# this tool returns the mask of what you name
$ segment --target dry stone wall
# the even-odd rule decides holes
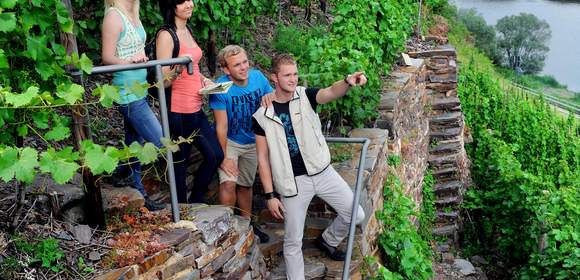
[[[465,141],[470,138],[466,132],[463,114],[461,110],[461,105],[457,93],[457,61],[455,49],[450,44],[434,50],[408,53],[411,57],[424,59],[426,68],[426,94],[430,97],[429,128],[430,134],[429,157],[428,162],[436,181],[434,188],[437,212],[435,227],[433,231],[434,236],[447,237],[447,241],[439,243],[438,249],[443,252],[447,252],[453,247],[458,245],[458,232],[462,229],[462,224],[459,207],[463,200],[464,191],[471,185],[469,170],[470,163],[464,148]]]

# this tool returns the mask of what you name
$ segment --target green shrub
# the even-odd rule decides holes
[[[467,240],[472,240],[472,251],[485,252],[485,248],[495,248],[508,264],[516,269],[515,276],[522,279],[578,279],[580,275],[580,210],[579,204],[580,200],[580,139],[578,135],[578,122],[572,118],[564,119],[558,115],[542,100],[528,99],[514,91],[504,90],[492,75],[471,64],[460,70],[458,89],[467,123],[473,134],[474,142],[467,147],[472,163],[472,176],[477,187],[466,192],[464,205],[474,220],[475,231],[467,231]],[[487,237],[478,241],[478,236]]]
[[[484,18],[474,9],[461,9],[458,13],[457,17],[473,35],[475,39],[475,46],[481,50],[495,63],[500,63],[501,55],[498,49],[495,30],[493,26],[487,24]]]
[[[429,279],[433,276],[431,254],[431,249],[427,240],[420,235],[415,225],[410,220],[410,216],[418,217],[419,215],[414,210],[415,203],[408,197],[404,195],[400,180],[392,174],[389,174],[384,187],[384,198],[383,209],[376,213],[378,219],[381,223],[382,227],[382,231],[379,237],[379,244],[384,257],[384,268],[380,269],[378,279]]]

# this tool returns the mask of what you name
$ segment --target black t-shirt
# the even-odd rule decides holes
[[[283,103],[273,102],[274,112],[282,122],[285,130],[290,156],[294,176],[298,176],[308,174],[301,154],[299,148],[293,128],[291,121],[289,109],[289,102]],[[306,94],[313,110],[316,110],[318,104],[316,101],[316,96],[320,88],[306,88]],[[265,136],[265,132],[254,117],[253,119],[253,130],[256,135]]]

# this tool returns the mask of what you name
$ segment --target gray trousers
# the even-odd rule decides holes
[[[282,197],[282,203],[285,209],[285,232],[283,249],[286,267],[287,278],[291,280],[299,280],[304,279],[304,262],[302,252],[302,243],[305,219],[308,207],[313,197],[316,195],[334,208],[338,215],[331,224],[323,233],[324,240],[330,245],[335,247],[339,245],[348,234],[354,197],[352,190],[340,175],[336,172],[331,165],[325,171],[313,176],[304,175],[296,177],[296,181],[298,189],[298,195],[291,197]],[[356,224],[360,223],[364,218],[364,211],[359,204],[357,213]]]

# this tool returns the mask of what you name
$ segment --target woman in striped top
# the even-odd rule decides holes
[[[102,56],[103,64],[126,64],[143,62],[147,61],[144,49],[146,38],[146,34],[139,18],[139,0],[105,0],[105,14],[102,27]],[[146,83],[146,69],[114,72],[112,84],[120,88],[120,98],[117,102],[118,108],[124,119],[125,139],[125,144],[129,145],[135,141],[139,143],[150,142],[158,147],[162,147],[161,140],[162,132],[160,124],[146,101],[146,92],[132,92],[131,87],[136,83]],[[145,196],[145,206],[150,210],[158,210],[164,208],[164,205],[153,201],[149,199],[141,180],[141,166],[135,157],[131,162],[130,169],[126,166],[122,166],[117,173],[128,173],[132,171],[133,185]]]

